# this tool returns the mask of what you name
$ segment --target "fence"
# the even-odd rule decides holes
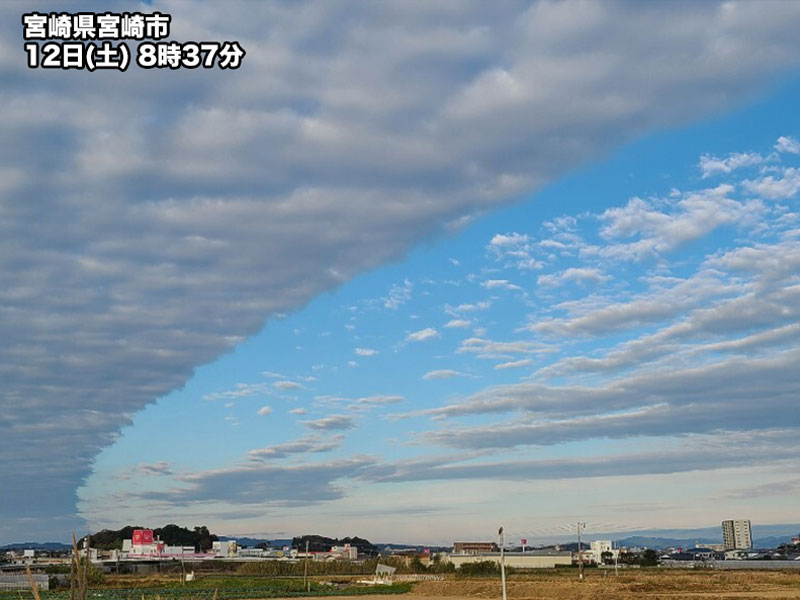
[[[0,591],[15,590],[26,590],[30,589],[30,582],[27,575],[0,575]],[[39,590],[49,590],[49,575],[35,574],[33,578]]]

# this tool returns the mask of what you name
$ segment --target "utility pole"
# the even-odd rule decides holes
[[[503,528],[502,525],[499,529],[498,534],[500,538],[500,559],[501,573],[502,595],[502,600],[507,600],[506,579],[504,557],[504,541]]]
[[[584,580],[584,570],[582,553],[581,546],[581,529],[586,527],[586,522],[577,522],[577,529],[578,551],[579,573],[579,579],[582,583]]]
[[[306,539],[305,548],[304,574],[304,588],[308,591],[310,590],[310,586],[307,578],[308,574],[308,561],[309,545],[309,541]]]
[[[615,560],[615,576],[619,577],[618,576],[618,562],[620,550],[619,545],[619,540],[617,543],[617,550],[614,556]],[[612,542],[612,552],[613,550],[613,540]]]

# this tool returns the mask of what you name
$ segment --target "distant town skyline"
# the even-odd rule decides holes
[[[483,5],[313,3],[288,8],[277,3],[232,2],[223,14],[197,2],[108,2],[109,9],[169,12],[175,39],[237,39],[248,52],[238,71],[51,72],[26,68],[19,29],[24,2],[0,5],[0,130],[7,141],[0,153],[0,438],[2,445],[0,542],[65,540],[68,534],[127,525],[202,524],[223,535],[277,538],[306,533],[439,545],[466,538],[489,540],[502,524],[509,539],[554,540],[585,520],[588,533],[718,526],[723,519],[749,519],[754,524],[798,523],[800,415],[800,117],[796,108],[800,85],[800,4],[763,2],[650,5],[578,2]]]

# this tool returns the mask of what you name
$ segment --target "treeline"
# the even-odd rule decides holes
[[[209,532],[206,526],[195,527],[191,529],[169,524],[163,527],[154,529],[154,536],[166,544],[172,546],[191,546],[202,552],[208,551],[212,546],[213,542],[218,540],[218,536]],[[132,539],[134,529],[145,529],[144,527],[128,525],[118,530],[105,529],[91,535],[91,547],[107,550],[122,548],[123,539]]]
[[[377,556],[379,553],[379,549],[367,540],[359,537],[331,538],[319,535],[305,535],[292,538],[292,547],[300,551],[305,551],[307,541],[309,551],[314,552],[328,552],[332,546],[342,546],[349,544],[357,548],[359,553],[368,556]]]

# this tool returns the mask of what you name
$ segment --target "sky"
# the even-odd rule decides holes
[[[792,3],[464,2],[231,2],[222,13],[212,3],[107,2],[108,10],[168,13],[174,40],[237,40],[248,53],[238,70],[57,71],[26,68],[19,20],[29,3],[0,4],[0,408],[0,542],[64,540],[68,534],[126,525],[207,524],[215,533],[279,538],[305,533],[434,544],[492,536],[501,523],[512,538],[549,539],[585,520],[593,532],[709,526],[725,518],[750,518],[755,523],[797,523],[800,362],[800,120],[795,106],[800,86],[800,5]]]

